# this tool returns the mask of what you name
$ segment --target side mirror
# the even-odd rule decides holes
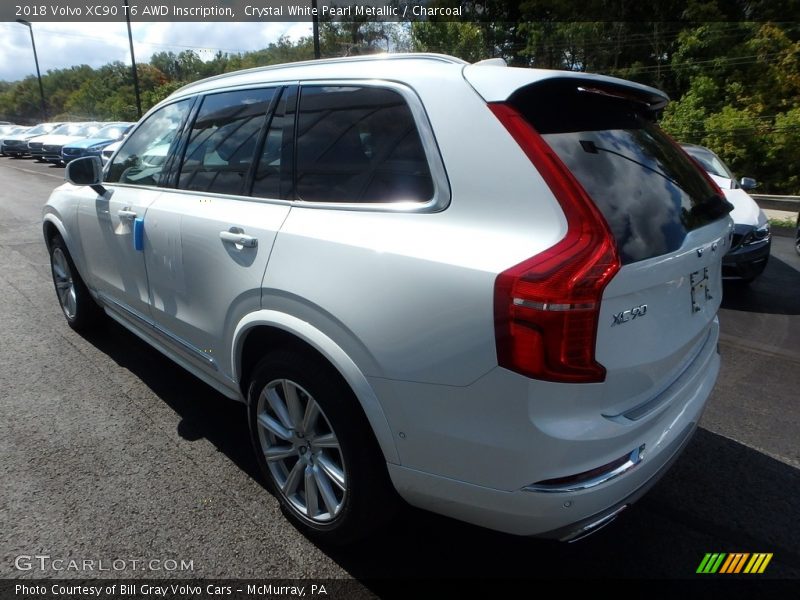
[[[744,191],[749,191],[758,187],[758,183],[755,179],[748,177],[742,177],[740,181],[740,186]]]
[[[65,180],[74,185],[79,186],[90,186],[93,190],[99,194],[105,194],[106,190],[101,184],[103,171],[102,163],[98,157],[93,156],[91,157],[85,157],[74,160],[67,164],[65,171]]]

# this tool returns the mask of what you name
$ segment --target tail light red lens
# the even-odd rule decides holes
[[[599,312],[603,290],[621,266],[614,239],[603,217],[580,184],[550,147],[516,109],[506,104],[492,103],[489,107],[531,161],[558,201],[566,217],[568,228],[565,237],[551,248],[501,273],[495,281],[494,305],[497,355],[501,366],[534,378],[551,381],[577,383],[601,382],[605,379],[606,369],[594,359]]]

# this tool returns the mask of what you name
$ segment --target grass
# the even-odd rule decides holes
[[[770,227],[789,228],[795,228],[796,224],[796,218],[790,217],[786,217],[782,218],[769,218]]]

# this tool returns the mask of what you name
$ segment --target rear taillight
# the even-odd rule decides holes
[[[577,383],[600,382],[605,379],[605,368],[594,359],[600,304],[604,288],[621,267],[614,239],[602,215],[569,170],[542,138],[513,107],[500,103],[490,103],[489,107],[529,158],[560,204],[568,224],[566,236],[551,248],[501,273],[495,281],[494,304],[497,355],[501,366],[534,378],[551,381]]]

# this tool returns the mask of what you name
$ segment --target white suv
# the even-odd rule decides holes
[[[253,444],[267,482],[290,517],[312,537],[343,542],[365,534],[390,515],[398,494],[413,505],[506,532],[574,539],[606,523],[654,483],[689,440],[716,379],[720,265],[731,235],[730,208],[713,182],[653,122],[668,100],[659,90],[617,79],[580,73],[507,68],[494,62],[472,65],[441,55],[399,55],[299,63],[222,75],[183,87],[146,114],[102,171],[97,157],[74,160],[44,209],[44,227],[58,299],[69,323],[77,330],[97,322],[98,308],[228,397],[248,403]]]

